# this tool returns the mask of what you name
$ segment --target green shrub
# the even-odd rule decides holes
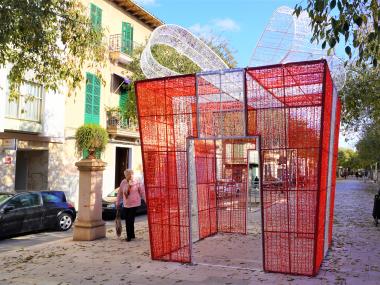
[[[99,153],[103,152],[108,142],[108,135],[107,130],[96,124],[85,124],[76,130],[75,134],[76,146],[77,153],[80,155],[84,152],[84,158],[95,158],[94,155],[96,153],[101,154]]]

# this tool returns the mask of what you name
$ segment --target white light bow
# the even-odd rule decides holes
[[[169,24],[160,26],[153,31],[145,48],[142,53],[140,64],[143,72],[147,78],[163,77],[168,76],[177,75],[180,74],[163,66],[155,60],[151,52],[151,48],[156,45],[163,44],[172,47],[179,53],[186,56],[200,67],[202,71],[219,70],[228,68],[224,61],[201,40],[186,29],[176,25]]]

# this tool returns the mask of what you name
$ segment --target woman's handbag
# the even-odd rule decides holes
[[[116,213],[115,222],[116,234],[119,238],[121,236],[122,230],[122,225],[121,220],[120,209],[117,209]]]

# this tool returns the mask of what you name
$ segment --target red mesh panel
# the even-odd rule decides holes
[[[215,176],[216,172],[215,169],[216,163],[215,144],[215,140],[194,140],[196,176],[198,207],[199,238],[201,239],[216,233],[217,231],[217,215],[216,186],[215,188],[216,180]]]
[[[196,133],[194,122],[196,97],[195,96],[195,76],[190,75],[138,82],[136,86],[137,103],[139,118],[145,183],[146,189],[151,248],[151,258],[172,261],[191,262],[190,246],[189,211],[189,197],[187,181],[187,171],[186,138]]]
[[[316,255],[316,264],[315,271],[317,272],[319,269],[324,256],[324,245],[326,205],[326,199],[328,171],[330,137],[331,119],[333,87],[331,77],[329,72],[325,72],[325,89],[323,110],[322,125],[321,155],[320,179],[319,194],[319,203],[317,223]]]
[[[329,218],[329,243],[331,238],[339,119],[339,107],[336,117],[335,141],[330,196],[326,197],[328,174],[332,100],[332,80],[325,60],[272,66],[213,72],[143,81],[136,84],[137,98],[147,198],[152,259],[189,262],[191,257],[188,197],[186,140],[191,137],[195,138],[195,157],[199,211],[198,215],[200,236],[205,237],[217,231],[245,233],[246,229],[247,169],[246,156],[237,155],[226,148],[241,148],[241,142],[254,142],[245,136],[260,136],[261,192],[264,268],[268,271],[307,275],[313,275],[318,272],[324,253],[325,218]],[[326,199],[331,199],[330,212],[326,212]],[[243,146],[244,152],[249,147]]]
[[[264,269],[268,271],[282,272],[309,275],[314,275],[314,244],[316,228],[316,213],[318,205],[317,196],[318,192],[320,149],[322,110],[323,80],[325,71],[323,62],[289,64],[278,66],[251,68],[247,68],[247,83],[248,135],[261,134],[261,158],[262,204],[264,247]]]

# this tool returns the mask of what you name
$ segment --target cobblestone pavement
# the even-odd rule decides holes
[[[106,239],[89,242],[74,242],[69,238],[12,251],[1,253],[0,264],[0,284],[41,284],[45,285],[90,284],[197,284],[353,284],[380,284],[380,248],[379,243],[380,227],[375,228],[371,215],[375,189],[373,184],[352,180],[338,181],[336,194],[333,245],[321,267],[320,273],[315,278],[266,273],[252,263],[244,261],[238,266],[229,266],[229,259],[224,263],[213,264],[183,265],[178,263],[150,261],[149,243],[147,225],[146,220],[136,223],[136,230],[137,240],[129,243],[116,238],[112,228],[108,230]],[[220,250],[215,248],[214,253],[222,257],[225,252],[216,252]],[[223,239],[223,235],[218,235],[214,238]],[[249,243],[241,243],[241,248],[245,244],[249,247]],[[231,235],[225,235],[227,239],[231,239]],[[201,241],[197,246],[201,248]]]
[[[73,228],[69,229],[71,230],[65,231],[43,231],[35,233],[21,235],[10,238],[2,239],[0,241],[0,255],[5,252],[15,250],[22,250],[28,247],[40,244],[44,244],[49,242],[53,242],[59,240],[69,237],[72,237],[73,233]],[[136,216],[136,221],[146,221],[146,215]],[[107,229],[114,227],[114,221],[106,221],[106,225]]]

